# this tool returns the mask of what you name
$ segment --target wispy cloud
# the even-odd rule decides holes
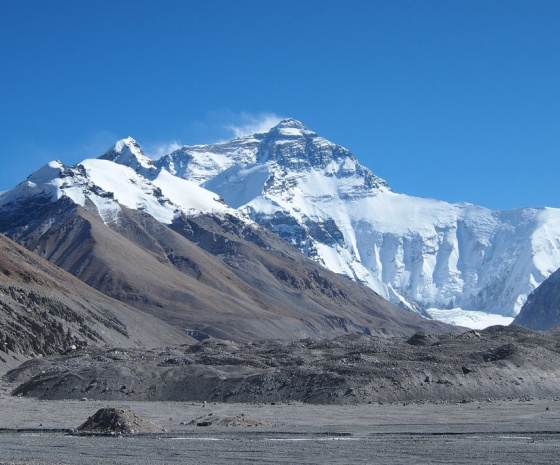
[[[267,112],[260,113],[255,115],[245,112],[243,112],[238,115],[237,121],[236,121],[224,126],[229,131],[236,137],[240,137],[256,133],[266,132],[279,123],[283,118],[273,113]]]
[[[185,145],[176,140],[171,140],[173,141],[160,143],[151,144],[147,144],[142,147],[144,153],[152,159],[156,160],[162,157],[183,147]]]
[[[225,141],[235,137],[239,137],[255,133],[265,132],[277,124],[283,118],[273,112],[265,111],[257,113],[245,112],[235,112],[228,109],[221,109],[207,112],[202,119],[191,122],[185,126],[183,133],[181,137],[186,140],[188,145],[216,143]]]
[[[89,139],[70,150],[72,157],[82,158],[95,158],[106,152],[117,140],[117,136],[109,131],[100,131],[100,132],[93,134]]]
[[[233,112],[229,110],[220,110],[207,113],[202,120],[193,121],[188,123],[180,137],[182,141],[177,139],[161,142],[154,142],[144,141],[140,144],[144,153],[151,158],[156,160],[187,145],[218,143],[237,137],[258,133],[266,132],[280,122],[284,118],[272,112],[263,112],[255,114],[247,112]]]

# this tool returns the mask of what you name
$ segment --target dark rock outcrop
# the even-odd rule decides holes
[[[546,331],[560,325],[560,270],[557,270],[536,289],[528,297],[518,316],[514,319],[513,324],[537,330]]]

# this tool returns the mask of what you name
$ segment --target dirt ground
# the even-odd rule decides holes
[[[5,384],[0,389],[0,464],[173,464],[227,464],[276,463],[280,464],[415,463],[483,463],[488,464],[557,463],[560,456],[560,400],[535,399],[447,404],[416,404],[314,405],[298,403],[258,404],[219,404],[194,402],[90,401],[71,400],[45,401],[22,397],[10,397],[8,393],[12,387]],[[68,434],[99,409],[108,406],[125,408],[146,419],[165,428],[166,433],[149,435],[79,436]],[[197,426],[197,419],[232,417],[248,419],[232,427],[219,425]]]

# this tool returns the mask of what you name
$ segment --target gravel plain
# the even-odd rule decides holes
[[[492,464],[557,463],[560,457],[560,402],[553,399],[521,399],[491,402],[402,404],[315,405],[299,403],[259,404],[206,404],[197,402],[87,401],[72,400],[44,401],[31,398],[8,396],[13,386],[4,384],[0,389],[0,464],[201,464],[239,464],[276,463],[280,464],[415,463],[479,463]],[[113,436],[80,436],[69,433],[99,409],[106,406],[123,407],[165,428],[166,432],[161,434]],[[242,416],[250,420],[257,420],[268,426],[196,426],[196,419],[211,416]]]
[[[493,464],[560,463],[560,342],[557,336],[516,328],[495,328],[454,336],[417,334],[409,339],[386,339],[364,336],[349,336],[326,341],[303,340],[292,343],[256,342],[246,345],[215,341],[154,351],[122,350],[90,351],[32,360],[6,375],[0,387],[0,464],[267,464],[304,464],[415,463]],[[75,430],[103,407],[122,408],[165,429],[165,433],[85,435]]]

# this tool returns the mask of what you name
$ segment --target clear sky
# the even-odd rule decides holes
[[[243,130],[280,117],[295,117],[324,137],[346,147],[396,191],[454,202],[465,201],[497,209],[544,205],[560,208],[560,0],[441,0],[353,0],[199,0],[126,1],[122,0],[1,0],[0,5],[0,190],[11,188],[49,160],[58,159],[69,165],[100,154],[118,139],[132,135],[150,155],[158,155],[168,147],[227,139]]]

